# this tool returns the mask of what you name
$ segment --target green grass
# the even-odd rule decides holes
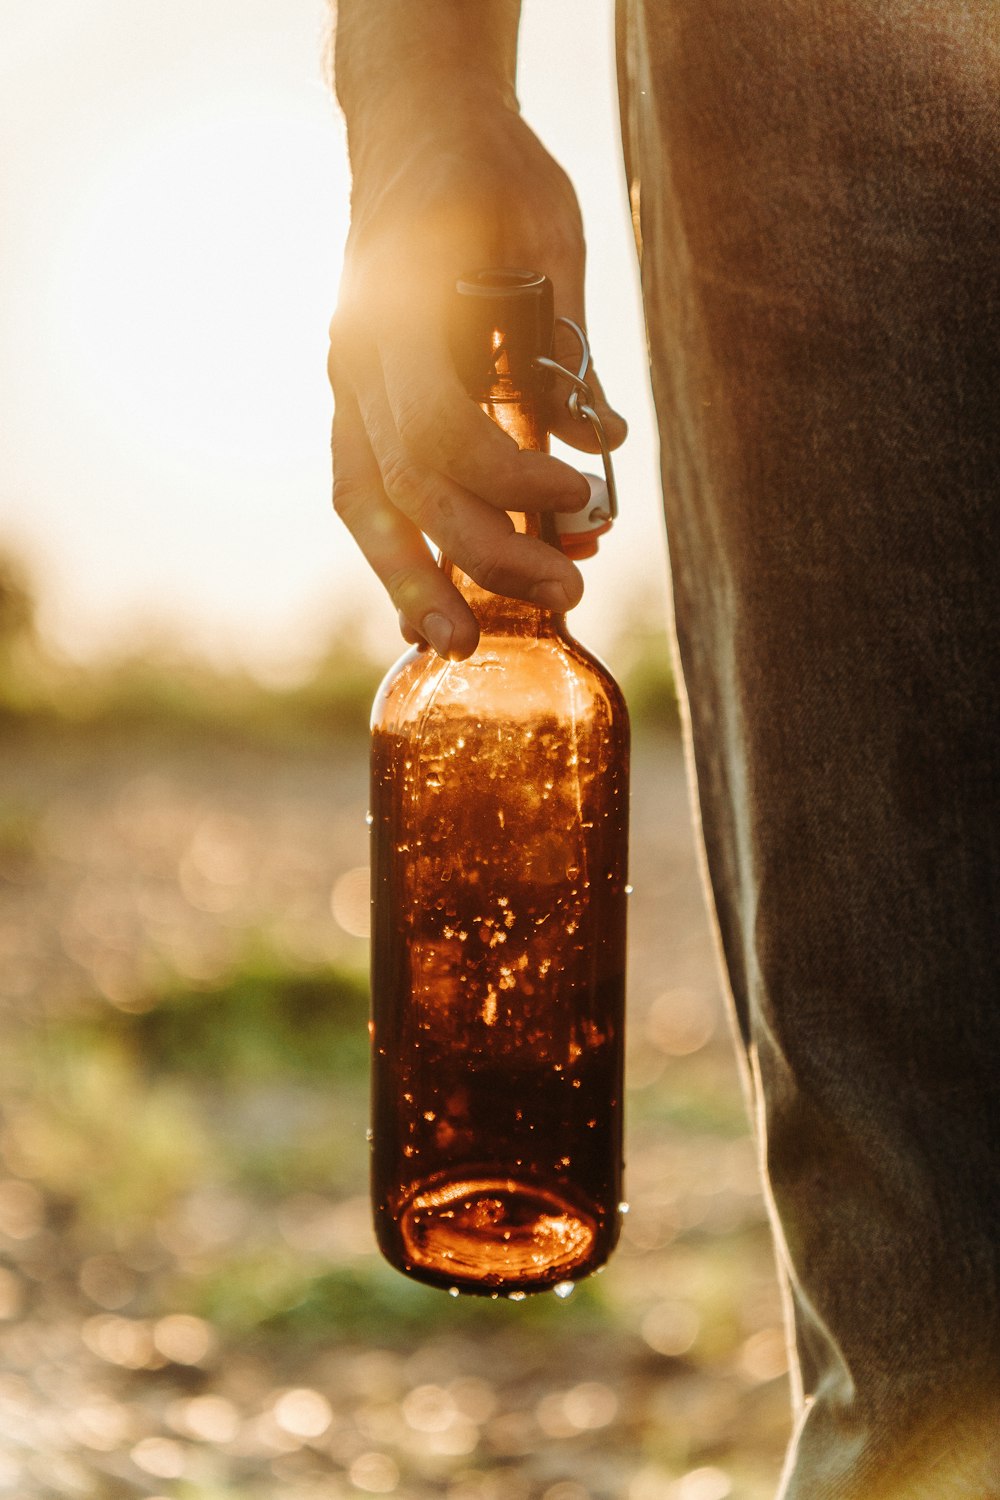
[[[402,1347],[439,1330],[491,1336],[516,1323],[519,1338],[607,1328],[616,1320],[598,1278],[579,1286],[567,1303],[547,1294],[513,1308],[504,1299],[453,1299],[403,1278],[366,1248],[312,1249],[288,1242],[281,1231],[282,1215],[299,1194],[325,1212],[346,1203],[355,1214],[367,1190],[367,984],[361,974],[335,966],[309,971],[292,970],[262,949],[255,950],[214,986],[201,988],[170,981],[140,998],[141,1009],[123,1012],[97,999],[81,1013],[27,1028],[11,1039],[1,1071],[17,1081],[15,1140],[27,1154],[25,1166],[63,1224],[67,1242],[81,1258],[111,1246],[142,1248],[156,1226],[183,1221],[193,1194],[239,1202],[247,1222],[235,1239],[208,1240],[201,1251],[164,1272],[159,1290],[165,1306],[207,1317],[226,1339],[300,1348],[333,1339]]]
[[[142,1002],[149,1007],[129,1012],[110,1012],[107,1007],[85,1019],[64,1024],[63,1033],[69,1046],[84,1046],[110,1041],[149,1077],[178,1072],[193,1082],[210,1082],[218,1088],[313,1079],[334,1086],[363,1077],[367,1062],[368,985],[365,976],[336,967],[307,972],[292,971],[266,956],[248,960],[212,987],[169,986]]]
[[[36,627],[36,605],[32,583],[20,561],[0,550],[0,729],[9,734],[75,733],[133,738],[138,734],[174,741],[206,733],[221,739],[286,746],[365,737],[373,697],[388,663],[374,661],[347,622],[332,630],[317,664],[303,681],[288,687],[272,688],[245,670],[218,670],[165,638],[147,640],[84,666],[60,659],[47,648]],[[639,598],[624,619],[614,656],[636,728],[677,728],[677,699],[667,635],[657,623],[659,603]]]
[[[457,1334],[502,1334],[506,1328],[515,1328],[519,1337],[555,1335],[570,1328],[574,1334],[607,1327],[610,1321],[596,1281],[583,1282],[566,1301],[547,1293],[513,1304],[502,1298],[452,1298],[435,1289],[408,1280],[373,1255],[317,1272],[292,1251],[274,1251],[232,1258],[174,1291],[175,1304],[209,1320],[230,1338],[289,1342],[297,1348],[337,1340],[390,1347],[409,1348],[416,1339],[444,1329]]]

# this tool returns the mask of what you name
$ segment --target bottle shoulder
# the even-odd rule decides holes
[[[627,737],[629,717],[622,692],[606,665],[568,635],[554,632],[534,639],[484,636],[473,656],[462,662],[446,662],[424,647],[412,647],[390,668],[378,690],[372,709],[371,729],[392,733],[409,733],[430,718],[459,716],[504,721],[556,717],[602,720]]]

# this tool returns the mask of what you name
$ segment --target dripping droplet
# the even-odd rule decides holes
[[[553,1285],[553,1291],[556,1296],[562,1299],[568,1298],[573,1292],[575,1288],[575,1283],[571,1281],[565,1281]]]

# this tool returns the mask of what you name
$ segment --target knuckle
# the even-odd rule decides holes
[[[502,558],[493,553],[488,554],[484,553],[470,559],[468,566],[469,573],[482,588],[498,594],[508,594],[511,581],[510,569]]]
[[[344,385],[344,376],[341,349],[331,340],[328,351],[327,360],[327,374],[329,382],[335,393]]]
[[[335,390],[340,386],[348,383],[348,369],[356,350],[356,338],[349,319],[342,311],[337,311],[331,321],[329,329],[329,343],[327,359],[327,369],[330,382]]]
[[[400,509],[417,521],[431,516],[434,508],[430,493],[427,474],[404,453],[397,450],[383,457],[380,462],[380,470],[384,489],[390,500]]]
[[[389,570],[383,577],[382,581],[393,603],[403,616],[410,618],[419,615],[418,600],[421,593],[421,569],[412,563],[406,563]]]
[[[333,501],[333,508],[338,517],[349,527],[352,521],[365,506],[368,499],[365,487],[351,474],[338,474],[335,470],[332,495]]]
[[[425,398],[413,395],[405,394],[399,397],[394,415],[400,438],[405,446],[415,452],[422,452],[428,440],[428,416]]]
[[[395,420],[401,441],[409,451],[429,461],[438,461],[447,457],[450,450],[449,440],[453,425],[450,414],[441,403],[424,393],[416,396],[405,395],[399,399],[395,413]]]

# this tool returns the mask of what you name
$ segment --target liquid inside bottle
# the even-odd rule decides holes
[[[445,561],[480,620],[481,644],[469,661],[448,662],[415,647],[388,673],[375,704],[372,739],[373,934],[372,962],[373,1122],[372,1186],[376,1231],[383,1252],[400,1270],[440,1286],[481,1293],[533,1291],[587,1274],[606,1261],[618,1236],[622,1165],[622,1085],[629,724],[620,691],[604,667],[570,637],[561,616],[489,594]],[[545,435],[530,378],[501,361],[483,403],[524,446],[544,447]],[[518,528],[542,534],[537,517],[514,516]],[[507,288],[496,316],[516,322]]]

